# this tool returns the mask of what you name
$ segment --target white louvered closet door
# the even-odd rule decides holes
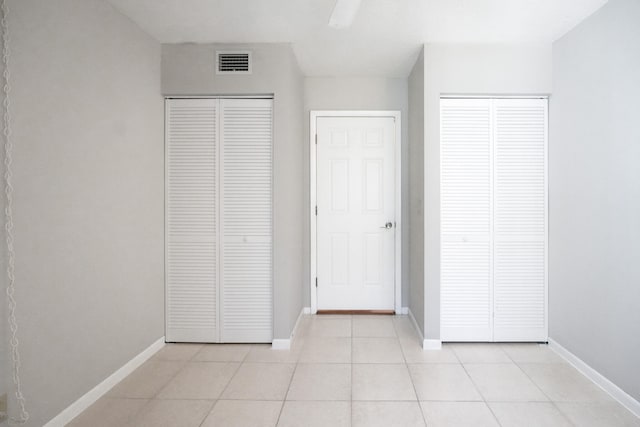
[[[272,99],[168,99],[166,104],[166,339],[170,342],[272,342],[273,317],[272,262]]]
[[[441,104],[441,334],[444,341],[490,341],[492,337],[491,227],[492,182],[491,165],[491,131],[492,127],[490,101],[485,99],[442,99]]]
[[[547,150],[547,99],[495,99],[494,103],[495,117],[494,148],[495,161],[494,176],[495,185],[494,276],[494,341],[547,341],[547,274],[546,270],[547,198],[546,154]]]
[[[220,306],[221,342],[271,342],[273,317],[272,278],[272,99],[222,99],[221,104],[221,186],[222,190],[221,201],[222,249],[221,257],[222,281]]]
[[[218,224],[217,219],[217,164],[218,158],[217,99],[172,99],[166,101],[166,341],[171,342],[218,342],[217,301]]]
[[[446,341],[547,341],[547,180],[546,176],[547,128],[547,101],[543,99],[441,99],[441,340]]]

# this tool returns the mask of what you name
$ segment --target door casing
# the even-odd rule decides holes
[[[317,219],[315,211],[317,204],[317,186],[316,149],[317,119],[321,117],[354,117],[363,118],[370,117],[375,118],[386,117],[393,118],[395,123],[395,189],[395,215],[396,229],[394,245],[395,249],[394,307],[396,314],[401,314],[402,310],[402,213],[401,205],[402,193],[401,179],[402,175],[401,148],[401,111],[373,111],[363,110],[359,111],[347,110],[315,110],[310,112],[310,136],[309,140],[310,154],[310,204],[309,208],[310,218],[310,276],[309,280],[311,305],[310,310],[313,315],[317,312],[317,290],[316,286],[317,270]]]

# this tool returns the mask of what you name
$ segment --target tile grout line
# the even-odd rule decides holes
[[[159,388],[149,399],[152,400],[157,399],[161,392],[183,371],[191,359],[191,358],[186,360],[172,361],[168,361],[171,362],[181,362],[182,366],[160,387]]]
[[[457,361],[461,366],[462,364],[462,362],[460,358],[455,350],[455,346],[452,346],[451,349],[451,351]]]
[[[218,397],[213,403],[209,411],[200,424],[199,427],[202,427],[207,418],[211,415],[214,409],[221,399],[224,392],[227,388],[237,373],[245,362],[248,355],[254,347],[254,344],[250,345],[248,350],[243,357],[239,362],[238,366],[226,385]],[[198,353],[204,349],[203,347]],[[228,363],[230,362],[225,362]]]
[[[236,362],[234,363],[238,363],[238,365],[226,384],[218,396],[214,405],[214,406],[219,402],[217,401],[223,400],[222,397],[224,393],[227,389],[244,364],[244,362]],[[224,362],[228,364],[233,362]],[[213,411],[213,406],[212,409]]]
[[[188,358],[186,360],[184,359],[175,360],[175,362],[182,362],[181,368],[177,370],[175,374],[161,387],[158,390],[151,398],[151,400],[158,399],[158,397],[164,389],[166,389],[171,382],[176,378],[195,357],[199,353],[207,346],[204,343],[201,348]],[[167,361],[172,361],[170,360],[164,360]]]
[[[295,358],[295,362],[294,369],[291,375],[287,389],[283,398],[280,410],[277,417],[275,427],[277,427],[280,422],[281,417],[284,410],[284,407],[287,401],[287,398],[290,391],[291,385],[293,381],[293,379],[297,371],[298,366],[300,362],[300,355],[297,355],[299,356]],[[291,348],[288,350],[286,351],[291,351]],[[309,331],[304,331],[307,332]]]
[[[480,390],[478,386],[473,379],[467,370],[464,363],[463,364],[460,358],[457,359],[459,359],[461,363],[460,364],[462,367],[465,373],[478,393],[485,405],[489,410],[492,415],[498,426],[502,426],[502,423],[501,423],[489,404],[488,403],[485,397]],[[502,352],[506,355],[504,351]],[[454,352],[455,354],[455,350],[454,348]],[[508,354],[507,357],[509,357]],[[457,352],[456,355],[457,357]]]
[[[494,343],[507,357],[513,365],[517,367],[519,371],[523,373],[528,380],[549,400],[545,401],[494,401],[490,403],[506,403],[510,404],[517,403],[551,403],[558,411],[561,415],[570,425],[574,425],[555,403],[539,386],[522,368],[519,363],[518,363],[498,343]],[[460,362],[463,368],[483,399],[483,400],[497,421],[499,425],[502,425],[489,403],[479,390],[475,382],[467,370],[464,363]],[[540,364],[546,365],[548,363],[540,362]],[[486,363],[493,365],[501,363]],[[457,354],[454,347],[454,354]],[[484,364],[482,363],[474,363],[477,364]]]
[[[507,355],[520,370],[540,391],[549,401],[556,409],[560,414],[570,425],[575,425],[564,412],[557,404],[534,380],[520,365],[520,364],[515,361],[507,352],[505,352]],[[540,363],[543,364],[547,363]]]
[[[527,377],[536,388],[547,398],[549,402],[553,402],[552,400],[542,389],[522,368],[519,363],[515,361],[511,355],[507,352],[500,348],[517,368],[521,372]]]
[[[413,376],[411,375],[411,371],[409,368],[409,363],[407,362],[406,355],[402,346],[399,338],[398,333],[395,322],[392,320],[394,331],[395,331],[403,358],[405,367],[409,376],[416,398],[416,402],[418,406],[418,409],[421,415],[425,427],[427,426],[427,421],[423,410],[420,401],[416,386],[414,380]]]
[[[134,422],[143,412],[147,407],[151,405],[154,400],[158,401],[167,400],[203,400],[207,401],[212,400],[212,405],[200,424],[201,425],[207,417],[217,402],[217,399],[162,399],[158,397],[162,391],[166,389],[173,380],[177,378],[179,374],[183,371],[194,358],[199,353],[205,348],[207,344],[203,344],[201,349],[197,351],[187,359],[179,359],[175,360],[167,359],[165,360],[161,359],[157,359],[154,361],[169,362],[181,362],[182,366],[177,370],[175,374],[170,377],[163,386],[160,387],[152,397],[148,398],[148,400],[135,414],[131,419],[130,422]]]
[[[468,372],[464,364],[461,361],[461,366],[462,364],[463,368],[474,385],[478,390],[478,392],[481,396],[482,397],[485,404],[491,413],[498,424],[498,425],[502,426],[502,424],[491,406],[486,400],[486,399],[479,389],[479,388],[471,376]],[[511,357],[502,348],[498,347],[498,349],[504,353],[507,358],[515,365],[515,363]]]
[[[209,409],[209,410],[201,422],[200,421],[199,427],[201,427],[207,419],[212,413],[214,409],[218,403],[221,399],[222,395],[237,373],[240,369],[243,364],[245,359],[253,346],[252,344],[249,350],[238,364],[233,374],[223,389],[220,393],[217,399],[213,400],[213,403]],[[202,349],[201,349],[188,361],[193,361],[197,355],[204,350],[208,346],[205,344]],[[233,362],[225,361],[223,362],[227,365]]]
[[[220,399],[217,399],[213,401],[211,406],[208,410],[204,417],[198,426],[198,427],[202,427],[204,423],[211,414],[212,413],[214,408],[217,404],[219,400]]]
[[[352,315],[349,319],[350,325],[350,341],[351,345],[350,346],[351,349],[350,372],[350,426],[353,426],[354,420],[354,413],[353,408],[354,404],[353,397],[353,377],[354,365],[353,348],[354,326],[354,320]]]

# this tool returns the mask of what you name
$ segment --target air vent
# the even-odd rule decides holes
[[[217,61],[216,72],[218,74],[251,74],[251,52],[247,51],[218,51],[216,54]]]

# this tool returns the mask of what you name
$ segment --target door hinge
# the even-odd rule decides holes
[[[318,279],[316,276],[315,281],[315,285],[317,289],[318,286]]]
[[[317,145],[318,140],[318,136],[316,133],[315,138],[315,144]]]
[[[319,207],[315,206],[315,214],[317,217],[318,213],[318,208]]]

